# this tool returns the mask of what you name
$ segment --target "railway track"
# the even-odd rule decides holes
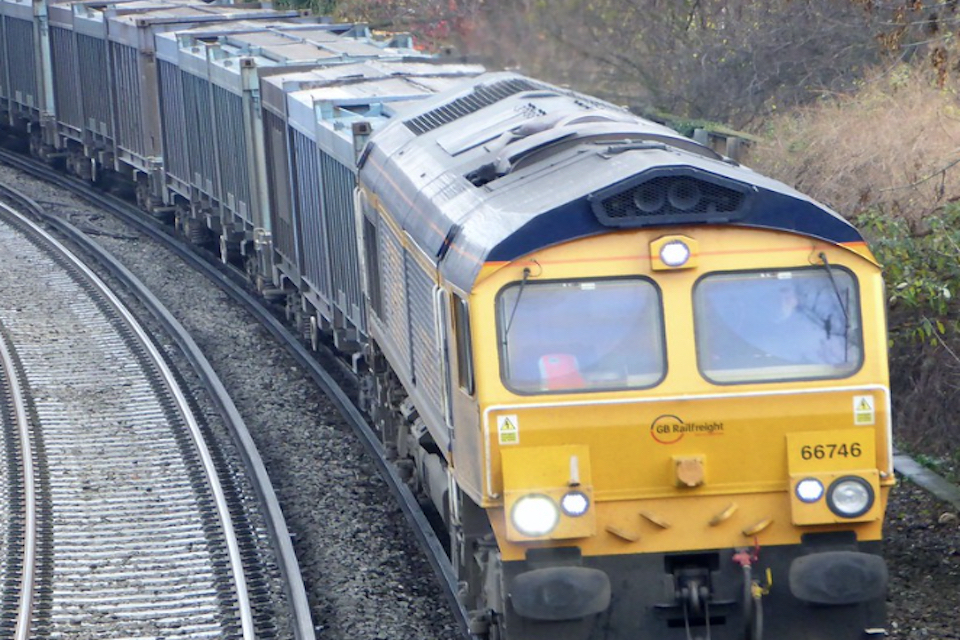
[[[277,617],[266,611],[255,594],[264,590],[259,558],[250,552],[263,532],[251,527],[219,452],[209,446],[202,421],[175,374],[146,332],[98,277],[58,242],[8,205],[0,205],[0,235],[9,256],[3,272],[5,303],[0,310],[0,348],[4,383],[4,451],[8,458],[2,479],[5,509],[2,515],[5,556],[1,559],[0,630],[15,640],[69,636],[81,632],[87,637],[136,637],[253,639],[277,637]],[[309,614],[297,624],[297,613],[290,616],[300,628],[297,638],[312,638]],[[4,196],[32,209],[26,199],[4,189]]]
[[[69,190],[95,206],[116,216],[140,232],[159,242],[217,285],[233,300],[254,316],[271,335],[307,372],[314,382],[328,397],[367,451],[405,517],[418,544],[423,551],[437,579],[441,592],[448,603],[462,639],[474,638],[469,628],[467,613],[459,600],[457,582],[443,547],[417,498],[395,468],[389,463],[379,439],[340,383],[347,373],[342,362],[328,352],[322,362],[273,313],[260,297],[249,291],[242,274],[214,261],[205,259],[198,254],[196,247],[171,236],[168,228],[145,219],[144,214],[134,206],[61,174],[43,165],[7,151],[0,151],[0,161],[30,173],[38,178]],[[64,228],[68,226],[48,217],[50,222]]]

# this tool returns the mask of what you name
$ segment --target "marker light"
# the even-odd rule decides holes
[[[807,478],[800,481],[796,486],[796,495],[802,502],[811,503],[818,501],[824,495],[824,488],[822,484],[819,480],[812,478]]]
[[[688,246],[682,241],[677,240],[669,242],[661,247],[660,252],[660,260],[666,266],[674,268],[682,266],[690,259],[691,252]]]
[[[873,489],[867,481],[857,476],[845,476],[834,481],[830,486],[827,493],[827,503],[832,512],[841,517],[850,518],[855,518],[863,515],[872,507],[874,499]]]
[[[532,494],[521,498],[514,504],[511,513],[511,519],[514,526],[521,534],[531,537],[543,536],[551,532],[558,525],[560,514],[555,503],[548,496],[539,494]]]
[[[571,491],[564,495],[561,501],[561,509],[567,515],[573,517],[579,517],[586,513],[589,507],[589,499],[583,492],[577,491]]]

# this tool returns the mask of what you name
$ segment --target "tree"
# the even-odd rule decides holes
[[[770,113],[814,100],[826,93],[849,91],[863,76],[865,70],[889,58],[926,57],[946,75],[954,58],[957,0],[338,0],[337,8],[342,18],[365,21],[375,28],[410,31],[431,51],[453,50],[482,57],[493,68],[514,68],[546,80],[570,86],[646,112],[663,111],[679,117],[721,121],[738,128],[757,127]]]

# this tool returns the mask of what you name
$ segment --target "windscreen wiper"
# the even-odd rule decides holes
[[[504,331],[502,344],[505,349],[508,344],[508,340],[509,332],[514,320],[519,304],[522,295],[527,281],[531,273],[531,271],[528,266],[523,269],[523,275],[520,283],[519,288],[511,313]]]
[[[839,305],[844,317],[844,335],[847,335],[850,329],[849,313],[839,287],[836,281],[830,264],[824,252],[819,252],[818,257],[822,260],[833,289],[838,300]]]

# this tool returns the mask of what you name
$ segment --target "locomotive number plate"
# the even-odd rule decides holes
[[[790,472],[839,471],[877,468],[875,436],[874,431],[867,429],[847,429],[843,430],[817,431],[787,434],[788,461]]]

